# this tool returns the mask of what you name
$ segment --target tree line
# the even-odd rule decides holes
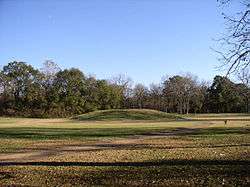
[[[187,114],[190,113],[213,113],[236,112],[250,112],[250,89],[249,85],[250,77],[247,71],[239,75],[240,83],[235,83],[226,77],[220,76],[215,77],[212,84],[199,81],[197,77],[190,74],[178,75],[167,77],[159,84],[152,84],[148,87],[142,84],[137,84],[133,86],[131,79],[121,75],[112,78],[108,80],[99,80],[92,76],[86,76],[81,70],[74,68],[61,70],[57,64],[52,61],[46,61],[41,69],[36,69],[27,63],[14,61],[7,64],[0,71],[0,115],[7,116],[42,117],[66,117],[97,110],[114,109],[126,108],[153,109],[173,113]]]

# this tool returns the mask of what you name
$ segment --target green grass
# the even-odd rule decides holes
[[[172,120],[183,119],[178,115],[173,114],[169,114],[162,112],[153,110],[149,110],[143,109],[142,110],[136,109],[118,109],[114,110],[108,110],[98,111],[92,112],[75,117],[72,119],[77,119],[83,121],[85,120],[90,121],[101,121],[108,120],[106,121],[128,120],[155,120],[159,121],[164,120]]]
[[[77,128],[24,128],[20,127],[14,128],[3,128],[5,129],[0,128],[0,137],[10,139],[21,139],[40,140],[44,140],[67,139],[83,139],[112,138],[119,138],[138,135],[153,135],[157,133],[174,133],[177,129],[173,127],[144,127],[139,128],[135,127],[126,127],[122,129],[109,127],[110,128],[81,128],[83,129]],[[194,131],[188,132],[179,133],[179,136],[217,136],[229,134],[250,134],[249,128],[235,127],[228,128],[226,127],[217,128],[213,128],[195,129]],[[190,130],[187,128],[183,128],[180,130]]]

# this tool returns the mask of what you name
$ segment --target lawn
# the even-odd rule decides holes
[[[138,186],[153,185],[176,186],[224,186],[250,186],[250,123],[248,115],[228,115],[195,115],[183,116],[186,120],[169,121],[163,120],[145,120],[102,120],[98,121],[73,119],[37,119],[15,118],[0,118],[0,185],[53,186],[73,186],[100,185],[114,186],[121,185]],[[223,122],[225,118],[230,119],[226,126]]]

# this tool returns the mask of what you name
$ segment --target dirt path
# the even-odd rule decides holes
[[[57,145],[49,147],[45,149],[44,148],[38,149],[40,148],[32,149],[25,149],[20,152],[16,153],[1,153],[0,156],[0,163],[2,162],[19,161],[23,162],[32,161],[36,161],[48,159],[51,156],[62,155],[68,152],[74,152],[95,151],[106,150],[110,149],[127,147],[136,148],[137,145],[142,145],[143,141],[147,139],[154,139],[161,138],[178,135],[192,133],[200,129],[181,128],[177,128],[176,130],[169,132],[147,133],[149,134],[131,136],[126,138],[119,139],[107,141],[101,141],[90,144],[63,145]],[[147,146],[146,144],[145,147]]]

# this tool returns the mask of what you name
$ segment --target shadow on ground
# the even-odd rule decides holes
[[[160,160],[162,161],[158,161],[150,162],[151,161],[145,162],[0,162],[0,166],[96,166],[115,167],[120,166],[120,167],[124,166],[129,167],[136,167],[167,166],[177,166],[182,165],[180,166],[187,165],[191,166],[208,165],[243,165],[247,167],[249,167],[250,165],[250,161],[246,160]]]
[[[148,186],[156,185],[165,186],[249,186],[250,180],[250,161],[236,160],[159,160],[161,161],[135,162],[116,162],[112,163],[90,162],[5,162],[0,164],[0,183],[5,185],[22,184],[25,186],[37,186],[37,184],[44,186],[62,186],[66,185],[73,186]]]

